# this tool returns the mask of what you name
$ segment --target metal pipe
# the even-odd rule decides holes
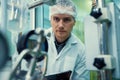
[[[10,74],[8,78],[8,80],[12,80],[12,79],[16,73],[16,71],[18,67],[19,66],[21,61],[25,55],[29,53],[31,51],[28,49],[26,49],[22,51],[17,60]]]
[[[41,28],[44,28],[44,5],[41,5]]]
[[[107,80],[106,77],[105,70],[100,70],[101,78],[101,80]]]
[[[56,0],[40,0],[36,1],[28,6],[28,9],[31,9],[36,8],[36,7],[41,5],[44,4],[50,5],[50,6],[55,4],[56,2]]]
[[[105,0],[98,0],[98,6],[102,8],[103,7],[105,7]]]
[[[104,7],[105,7],[105,0],[94,0],[95,4],[96,2],[97,7],[101,8]]]
[[[97,23],[98,28],[98,32],[99,44],[100,54],[108,54],[108,45],[107,41],[108,43],[108,37],[107,39],[108,33],[108,25],[107,27],[106,23],[102,23],[101,25],[101,23]]]
[[[36,2],[28,6],[28,9],[31,9],[43,4],[45,2],[43,1],[40,1]]]
[[[1,17],[2,21],[1,19],[1,25],[0,30],[4,33],[6,33],[7,27],[7,0],[1,0]]]
[[[31,61],[31,63],[29,69],[29,70],[26,75],[25,80],[32,80],[32,78],[34,71],[36,67],[36,61],[37,63],[36,57],[35,55]]]
[[[40,54],[43,54],[40,52],[41,53],[37,52],[40,50],[41,52],[40,48],[43,41],[45,37],[44,35],[45,35],[43,30],[41,30],[38,34],[37,44],[35,48],[30,52],[30,54],[34,54],[33,58],[30,65],[29,70],[27,73],[26,78],[26,80],[31,80],[35,70],[37,60],[37,56]]]

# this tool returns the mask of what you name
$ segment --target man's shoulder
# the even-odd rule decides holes
[[[81,40],[81,39],[76,36],[76,35],[72,33],[71,36],[72,40],[78,44],[79,45],[84,45],[84,44]]]
[[[81,40],[82,39],[80,39],[74,34],[72,34],[71,39],[72,44],[76,46],[76,49],[80,50],[84,50],[85,49],[85,45],[84,44]]]

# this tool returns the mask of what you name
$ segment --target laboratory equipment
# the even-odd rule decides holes
[[[35,31],[36,30],[32,30],[28,32],[23,34],[24,35],[20,34],[19,36],[17,44],[17,50],[19,54],[25,49],[30,49],[30,50],[34,49],[34,47],[38,44],[36,40],[38,36],[36,35],[34,34],[36,34]],[[45,38],[45,41],[41,43],[41,49],[42,51],[46,51],[47,53],[48,47],[47,41]],[[29,54],[26,54],[26,56],[24,58],[27,60],[31,59],[33,57]],[[40,62],[39,58],[38,59]]]
[[[114,50],[118,48],[116,47],[117,48],[110,47],[114,45],[113,42],[115,41],[115,37],[114,38],[114,40],[110,38],[114,36],[116,36],[114,33],[115,28],[116,28],[114,19],[117,18],[114,16],[116,12],[114,13],[113,14],[115,7],[113,2],[108,3],[110,4],[105,4],[105,1],[103,0],[92,0],[96,2],[96,5],[93,5],[94,9],[92,7],[91,11],[92,9],[91,13],[95,13],[91,15],[87,17],[86,16],[85,23],[85,41],[87,57],[87,65],[90,65],[86,67],[90,70],[98,71],[98,75],[97,80],[112,80],[114,76],[118,78],[119,72],[115,71],[120,69],[118,68],[120,67],[116,66],[118,61],[119,60],[116,60],[118,57],[114,55],[119,54]],[[90,38],[93,37],[93,39]],[[99,11],[94,11],[97,10]],[[97,18],[96,16],[97,14]]]
[[[108,37],[107,39],[108,32],[107,31],[109,27],[111,22],[110,18],[109,13],[108,13],[106,7],[105,9],[105,4],[103,0],[100,2],[98,1],[100,0],[96,0],[97,4],[98,7],[99,5],[99,10],[98,8],[99,12],[98,11],[97,15],[100,14],[98,15],[100,16],[96,17],[93,15],[92,16],[96,18],[96,25],[97,23],[98,32],[98,36],[99,40],[98,38],[99,42],[98,41],[99,45],[99,48],[101,57],[96,57],[94,61],[94,65],[100,72],[100,80],[112,80],[112,78],[107,76],[107,75],[111,75],[112,74],[111,71],[107,70],[109,69],[109,68],[105,66],[111,63],[109,63],[104,61],[106,57],[104,57],[104,55],[109,56],[107,55],[111,56],[108,54],[108,45],[107,41]],[[114,69],[116,67],[111,67],[110,70]],[[105,72],[109,71],[107,72],[109,72],[109,74]],[[95,10],[91,11],[94,12],[94,11]],[[105,15],[107,13],[109,14]],[[103,68],[106,67],[105,69]],[[101,12],[100,10],[101,8]],[[112,63],[112,60],[111,61]]]
[[[7,3],[8,9],[7,7],[9,15],[8,16],[8,30],[12,32],[17,32],[18,33],[24,31],[27,26],[28,30],[30,27],[28,27],[29,22],[28,24],[29,20],[28,17],[31,17],[29,16],[30,12],[28,9],[27,4],[28,6],[28,2],[25,0],[11,0],[7,2],[8,4]]]
[[[118,0],[113,0],[118,9],[120,10],[120,1]]]
[[[5,35],[4,36],[2,32],[0,32],[0,70],[4,67],[9,58],[9,47],[7,39]]]
[[[26,59],[25,56],[27,57],[27,61],[29,59],[30,61],[31,59],[29,69],[27,73],[24,75],[26,75],[25,79],[28,80],[36,80],[34,78],[34,74],[33,76],[36,67],[36,63],[38,60],[39,57],[40,59],[39,58],[40,62],[43,58],[43,56],[46,56],[46,51],[44,51],[48,49],[44,49],[46,48],[44,44],[45,40],[45,36],[46,36],[44,32],[44,30],[35,30],[37,31],[33,30],[29,32],[28,32],[27,36],[24,36],[26,37],[21,39],[26,39],[21,41],[23,42],[19,41],[22,43],[25,43],[23,44],[18,43],[18,45],[20,49],[17,50],[20,50],[20,54],[14,66],[13,65],[13,70],[11,72],[8,80],[10,80],[14,78],[17,73],[17,69],[20,65],[21,60],[24,58]],[[35,42],[35,46],[32,47],[32,48],[28,46],[25,45],[29,44],[28,43],[29,38],[33,35],[35,35],[38,37],[36,38],[38,39],[34,38]],[[42,80],[43,76],[44,73],[40,74],[42,75],[38,75],[42,77],[40,77],[39,76],[40,80]],[[25,46],[25,47],[20,48],[20,46]],[[44,48],[43,50],[42,44],[44,47]]]
[[[55,4],[56,4],[56,0],[36,0],[38,1],[33,2],[35,3],[29,4],[28,8],[30,9],[34,8],[43,4],[47,4],[47,5],[51,6]]]

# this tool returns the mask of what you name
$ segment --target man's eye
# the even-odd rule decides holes
[[[69,18],[64,18],[64,20],[63,18],[64,22],[69,22],[73,19]]]
[[[57,17],[52,18],[55,20],[53,21],[59,22],[61,20]]]

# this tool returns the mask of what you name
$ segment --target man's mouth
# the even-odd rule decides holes
[[[57,31],[60,32],[65,32],[67,31],[59,30]]]

